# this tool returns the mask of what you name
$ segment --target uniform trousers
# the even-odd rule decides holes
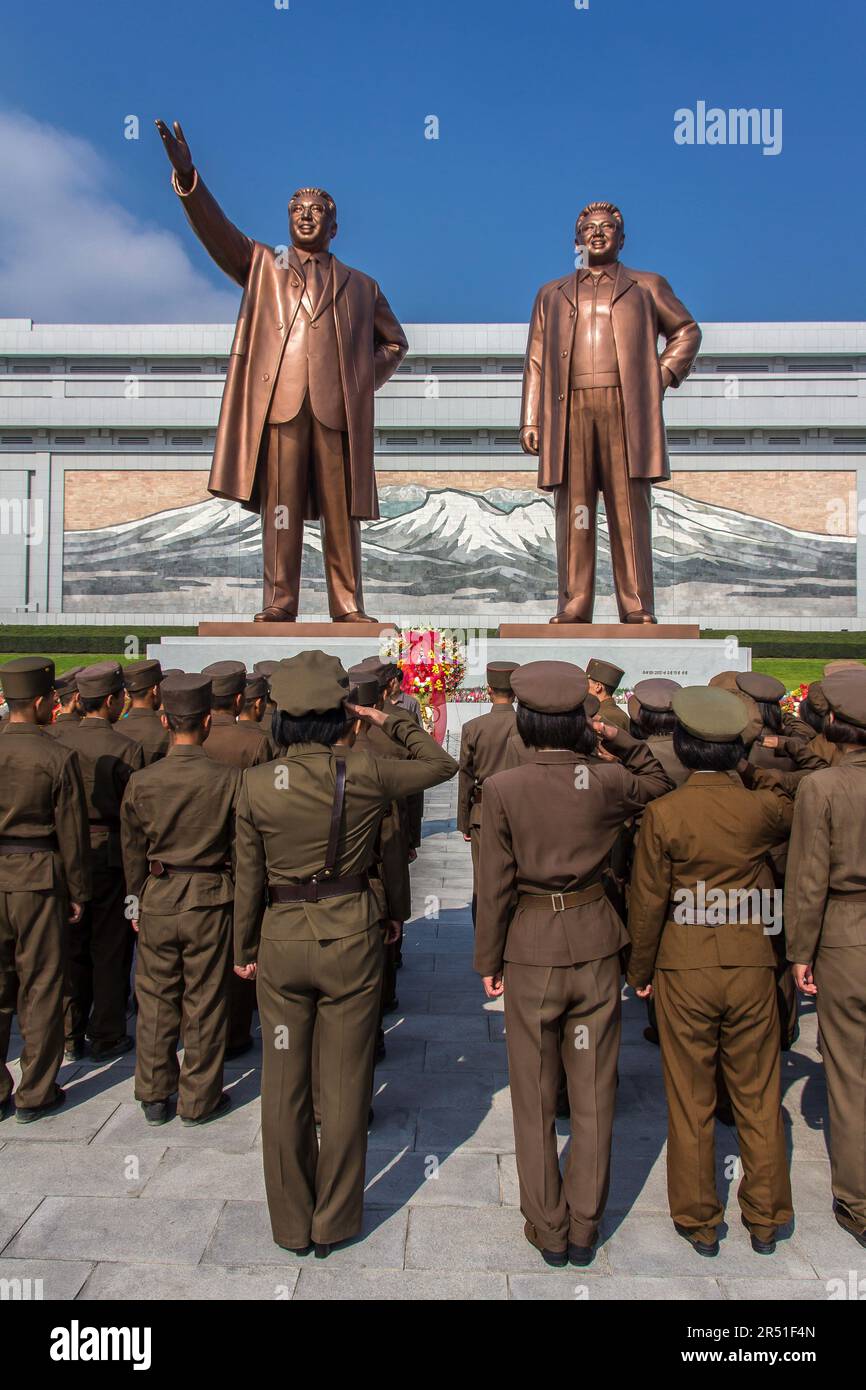
[[[65,895],[47,891],[0,892],[0,1102],[5,1102],[12,1093],[13,1079],[6,1065],[13,1015],[17,1010],[22,1038],[21,1077],[16,1094],[16,1103],[25,1109],[50,1104],[56,1096],[55,1080],[63,1059],[63,1003],[67,934],[77,929],[67,925],[68,904]]]
[[[305,515],[311,493],[319,511],[322,554],[331,617],[363,609],[360,521],[350,515],[350,483],[347,433],[325,427],[312,413],[308,394],[297,416],[289,422],[268,426],[266,476],[261,497],[264,591],[264,606],[282,609],[292,616],[298,613]]]
[[[530,966],[507,961],[504,968],[506,1037],[521,1210],[527,1221],[527,1237],[540,1248],[561,1251],[570,1243],[593,1245],[607,1198],[621,1023],[621,973],[618,955],[569,966]],[[561,1066],[565,1069],[571,1117],[571,1138],[564,1173],[560,1176],[555,1127]]]
[[[93,880],[92,900],[85,905],[82,921],[70,927],[65,1012],[65,1033],[67,1044],[84,1042],[85,1034],[96,1045],[109,1046],[125,1036],[132,927],[125,913],[126,887],[116,845],[106,834],[96,834],[90,843]]]
[[[164,915],[143,909],[139,921],[136,984],[137,1005],[135,1099],[147,1103],[165,1100],[177,1091],[179,1116],[196,1120],[212,1111],[221,1097],[228,1017],[228,979],[231,966],[232,904],[189,909]],[[176,1049],[182,1035],[183,1061],[180,1066]]]
[[[384,946],[380,925],[345,938],[323,941],[261,938],[258,960],[257,991],[263,1043],[262,1102],[262,1135],[265,1184],[274,1241],[283,1246],[300,1249],[312,1242],[333,1244],[359,1234],[362,1223],[366,1151],[375,1041],[381,997]],[[317,1143],[313,1099],[313,1033],[319,1050],[318,1083],[321,1135]]]
[[[830,1128],[830,1158],[833,1195],[866,1229],[866,945],[818,948],[813,970],[818,990],[816,1000],[828,1097]]]
[[[592,621],[596,570],[596,520],[598,493],[603,494],[609,535],[613,580],[620,618],[635,612],[653,613],[654,599],[651,541],[651,481],[630,476],[625,441],[621,391],[619,387],[594,387],[571,390],[567,455],[567,478],[554,491],[560,610],[575,623]]]
[[[654,980],[663,1073],[668,1109],[667,1180],[672,1220],[711,1242],[724,1215],[715,1180],[715,1110],[717,1102],[717,1063],[721,1068],[735,1119],[743,1170],[737,1196],[744,1219],[757,1234],[786,1224],[793,1215],[781,1107],[779,1025],[775,973],[771,966],[712,967],[680,970],[657,969]]]

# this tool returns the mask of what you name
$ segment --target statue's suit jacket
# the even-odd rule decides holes
[[[272,247],[250,239],[228,220],[196,172],[191,189],[185,193],[173,175],[173,184],[194,231],[217,264],[244,288],[227,372],[209,484],[211,494],[240,502],[247,510],[259,511],[259,464],[265,465],[266,424],[285,343],[299,310],[306,287],[300,269]],[[374,392],[391,377],[407,351],[407,340],[375,280],[333,258],[333,306],[348,425],[351,516],[375,520],[379,516],[374,469]],[[319,519],[314,496],[310,496],[306,520]],[[289,358],[283,368],[292,370]]]
[[[662,408],[663,389],[661,367],[667,367],[677,387],[690,372],[701,342],[701,330],[664,278],[651,272],[630,269],[618,262],[611,306],[611,319],[620,374],[629,476],[661,482],[670,476]],[[571,358],[577,313],[577,277],[576,273],[545,284],[537,295],[530,325],[524,369],[521,425],[539,430],[539,489],[551,490],[565,482]],[[660,357],[657,343],[660,334],[667,340]]]

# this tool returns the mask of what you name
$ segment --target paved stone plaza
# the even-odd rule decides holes
[[[322,1260],[288,1257],[271,1241],[261,1170],[259,1099],[260,1049],[227,1068],[226,1083],[234,1104],[229,1116],[199,1130],[184,1128],[176,1118],[160,1129],[148,1128],[133,1097],[133,1059],[65,1066],[60,1077],[69,1095],[66,1110],[26,1128],[9,1119],[0,1126],[0,1279],[40,1279],[45,1299],[212,1299],[827,1299],[839,1278],[847,1289],[866,1279],[866,1255],[833,1221],[825,1137],[826,1101],[813,1011],[806,1011],[797,1048],[783,1059],[785,1125],[790,1136],[796,1228],[771,1258],[752,1254],[725,1168],[738,1149],[733,1131],[718,1127],[718,1166],[729,1195],[730,1226],[717,1260],[700,1259],[675,1234],[667,1211],[664,1157],[666,1116],[658,1050],[643,1040],[644,1006],[627,991],[612,1185],[601,1245],[590,1270],[549,1270],[523,1238],[517,1191],[501,1002],[486,1003],[472,967],[470,850],[454,827],[456,781],[426,794],[425,841],[413,874],[417,917],[407,929],[404,967],[398,977],[399,1011],[387,1018],[387,1060],[375,1071],[375,1122],[370,1133],[365,1237]],[[563,1147],[568,1125],[559,1121]]]

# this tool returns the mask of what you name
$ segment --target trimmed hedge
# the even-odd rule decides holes
[[[753,658],[803,658],[827,661],[837,658],[866,658],[866,633],[857,631],[845,632],[803,632],[729,629],[725,630],[704,629],[701,633],[703,639],[723,639],[734,635],[742,646],[751,648]]]
[[[196,635],[195,627],[138,627],[66,625],[60,626],[10,625],[0,627],[0,649],[7,652],[43,654],[47,652],[64,653],[102,653],[109,651],[132,656],[127,650],[130,638],[137,639],[139,652],[144,655],[148,643],[156,643],[165,635]]]

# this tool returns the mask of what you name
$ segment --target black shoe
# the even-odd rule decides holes
[[[714,1257],[718,1255],[719,1251],[719,1242],[716,1238],[712,1243],[696,1240],[692,1231],[674,1222],[676,1232],[690,1243],[694,1250],[700,1255],[706,1257]]]
[[[314,1245],[314,1258],[319,1259],[327,1258],[331,1252],[333,1247],[331,1243],[322,1243],[316,1242]]]
[[[768,1240],[763,1240],[753,1232],[752,1228],[746,1220],[744,1215],[741,1217],[742,1223],[749,1234],[749,1238],[752,1242],[752,1249],[756,1255],[772,1255],[776,1254],[776,1236]]]
[[[253,1037],[249,1037],[240,1043],[231,1046],[227,1046],[224,1054],[225,1060],[231,1060],[244,1055],[253,1049],[254,1045]]]
[[[182,1124],[187,1127],[197,1126],[205,1124],[225,1114],[231,1108],[231,1098],[227,1093],[223,1092],[215,1107],[209,1112],[201,1117],[193,1118],[182,1117]]]
[[[308,1242],[305,1246],[299,1247],[292,1247],[283,1245],[279,1242],[275,1242],[280,1248],[299,1257],[308,1255],[313,1248],[312,1243]]]
[[[383,1013],[386,1014],[393,1013],[399,1009],[399,999],[395,996],[390,1000],[385,1002],[383,1006]]]
[[[569,1264],[580,1267],[585,1267],[589,1265],[594,1258],[595,1251],[593,1246],[585,1246],[576,1244],[569,1242],[567,1250],[567,1256]]]
[[[838,1224],[856,1240],[861,1247],[866,1248],[866,1227],[854,1217],[843,1204],[834,1200],[833,1207],[834,1216]]]
[[[55,1100],[39,1107],[18,1107],[16,1113],[17,1122],[23,1124],[30,1123],[57,1111],[66,1103],[66,1092],[61,1088],[57,1086]]]
[[[80,1061],[85,1057],[86,1053],[85,1043],[81,1040],[74,1040],[67,1043],[64,1050],[64,1062],[68,1063]]]
[[[169,1105],[167,1100],[150,1102],[142,1102],[142,1110],[147,1123],[154,1126],[161,1125],[167,1123],[170,1117],[169,1109]]]
[[[90,1043],[90,1056],[97,1061],[107,1061],[122,1056],[134,1049],[135,1041],[132,1036],[127,1035],[110,1044]]]
[[[568,1253],[566,1250],[560,1251],[552,1251],[541,1248],[540,1253],[544,1261],[548,1266],[556,1268],[562,1268],[567,1266],[568,1262]]]

